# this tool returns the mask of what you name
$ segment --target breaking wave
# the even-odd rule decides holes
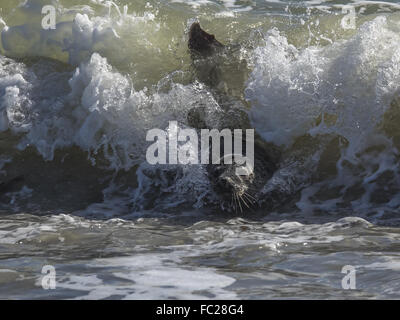
[[[194,108],[203,108],[210,126],[218,126],[220,115],[227,101],[247,111],[252,125],[263,139],[279,147],[283,155],[276,174],[264,185],[261,201],[277,203],[272,210],[279,210],[283,198],[290,200],[283,210],[311,212],[319,211],[330,212],[349,210],[354,214],[373,214],[377,216],[396,210],[400,204],[400,177],[397,163],[400,134],[396,125],[400,106],[398,96],[400,73],[400,19],[395,5],[387,4],[388,10],[382,14],[375,4],[366,7],[370,11],[359,19],[356,29],[344,32],[340,25],[341,15],[325,13],[318,8],[319,15],[305,15],[287,27],[288,15],[257,17],[226,1],[223,6],[206,2],[193,7],[190,2],[178,20],[173,18],[180,4],[167,2],[159,6],[141,3],[135,9],[107,1],[96,1],[90,5],[67,7],[56,1],[58,22],[55,30],[43,30],[40,26],[42,1],[29,0],[2,18],[0,73],[0,171],[4,180],[22,175],[23,183],[16,183],[0,196],[2,208],[18,211],[30,205],[32,210],[65,210],[59,196],[66,193],[79,195],[88,184],[94,187],[86,192],[92,193],[73,208],[90,212],[95,206],[112,204],[114,197],[125,204],[124,213],[155,208],[168,211],[184,205],[199,209],[218,202],[203,166],[152,166],[146,163],[146,132],[153,128],[165,129],[171,120],[177,121],[181,127],[188,127],[188,111]],[[229,57],[222,58],[223,97],[196,77],[187,49],[187,29],[201,5],[209,9],[214,20],[203,19],[207,29],[214,30],[218,39],[231,46],[240,67],[231,63]],[[60,191],[49,195],[46,203],[31,204],[46,195],[52,182],[48,175],[34,174],[39,170],[57,173]],[[72,178],[76,183],[71,186],[65,181]],[[87,178],[80,183],[79,178],[87,172]],[[196,15],[201,22],[205,13]]]

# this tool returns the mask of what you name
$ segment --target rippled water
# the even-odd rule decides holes
[[[74,298],[97,299],[125,298],[140,299],[197,299],[216,298],[223,299],[308,298],[398,298],[400,262],[398,237],[399,229],[395,227],[378,227],[360,218],[343,218],[333,222],[298,223],[296,219],[271,221],[263,218],[254,219],[197,217],[193,218],[192,214],[173,218],[141,218],[133,220],[117,219],[99,221],[64,215],[42,217],[23,215],[9,216],[1,218],[1,288],[1,298]],[[42,289],[39,277],[42,265],[52,264],[56,269],[57,285],[56,290],[48,291]],[[356,290],[343,290],[341,284],[345,274],[341,273],[342,267],[350,264],[356,268]]]
[[[117,1],[33,0],[21,1],[1,0],[0,18],[0,298],[71,299],[157,299],[374,298],[400,298],[400,292],[400,181],[399,160],[400,6],[396,1],[190,1]],[[218,206],[220,201],[202,165],[152,167],[145,161],[147,129],[166,127],[171,119],[187,127],[188,110],[205,110],[209,124],[218,126],[225,104],[246,111],[260,138],[279,149],[281,156],[273,177],[266,180],[261,195],[267,206],[237,214],[222,212]],[[195,20],[230,48],[229,55],[218,57],[219,73],[216,83],[194,69],[187,47],[187,31]],[[56,30],[43,30],[41,8],[50,2],[58,9]],[[56,273],[56,290],[42,289],[42,267],[46,265],[54,266]],[[356,290],[344,290],[342,268],[349,265],[356,269]],[[343,27],[342,22],[350,6],[355,10],[355,28]]]

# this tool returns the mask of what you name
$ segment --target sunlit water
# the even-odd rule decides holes
[[[0,184],[0,227],[0,298],[70,299],[146,299],[385,298],[400,298],[400,173],[399,168],[400,126],[400,5],[394,1],[190,1],[87,1],[2,0],[0,15]],[[202,165],[175,167],[151,167],[145,161],[147,129],[166,128],[172,119],[186,126],[188,109],[204,107],[211,123],[217,122],[221,106],[210,85],[196,76],[187,47],[187,30],[196,19],[219,40],[233,48],[230,57],[222,58],[219,93],[247,110],[251,124],[262,138],[280,148],[283,155],[276,174],[265,183],[265,197],[280,201],[273,208],[252,210],[245,213],[224,213],[214,207],[218,200]],[[42,7],[50,2],[58,9],[56,30],[41,29]],[[56,269],[56,290],[42,289],[42,268],[50,264]],[[356,271],[356,290],[344,290],[342,267],[352,265]],[[343,5],[352,5],[356,13],[355,28],[347,28],[342,22],[349,9]]]

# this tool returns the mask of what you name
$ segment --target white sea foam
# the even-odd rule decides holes
[[[385,17],[379,17],[365,24],[359,29],[356,35],[347,40],[338,41],[325,47],[308,47],[300,50],[288,43],[287,38],[276,29],[270,30],[265,37],[265,44],[254,51],[254,68],[246,90],[246,96],[252,103],[251,117],[258,131],[268,140],[280,144],[290,144],[296,136],[309,132],[313,134],[334,132],[346,137],[355,153],[368,145],[368,137],[373,133],[383,114],[388,107],[397,89],[400,78],[399,42],[400,38],[397,32],[391,28]],[[334,126],[327,125],[323,120],[316,129],[315,124],[317,116],[324,112],[335,114],[338,118]]]
[[[164,93],[151,92],[147,93],[147,89],[134,91],[130,78],[116,71],[98,54],[93,54],[89,60],[81,64],[70,77],[67,73],[52,73],[43,79],[39,79],[31,72],[10,61],[15,66],[15,70],[0,80],[0,89],[4,92],[1,103],[1,114],[2,131],[9,129],[16,132],[22,131],[26,133],[19,146],[22,150],[29,145],[34,145],[45,159],[52,159],[55,149],[72,145],[76,145],[94,155],[102,149],[112,168],[129,168],[145,156],[144,144],[146,131],[152,128],[166,128],[169,120],[177,120],[184,124],[188,110],[201,104],[206,104],[210,109],[209,113],[220,107],[201,85],[186,85],[172,84],[171,90]],[[54,96],[54,91],[60,91],[60,96]]]
[[[82,291],[88,293],[78,295],[77,299],[102,299],[115,296],[121,296],[125,299],[207,299],[205,293],[211,294],[217,299],[232,299],[236,297],[235,293],[224,289],[233,283],[235,279],[218,273],[211,268],[200,267],[196,268],[185,268],[179,267],[181,260],[181,253],[176,252],[172,254],[140,254],[129,257],[110,258],[93,260],[87,267],[95,271],[99,268],[108,268],[112,274],[118,281],[116,285],[106,284],[102,279],[95,275],[65,275],[59,278],[57,285],[58,288]]]
[[[313,185],[303,191],[303,196],[298,205],[303,211],[311,208],[313,202],[308,200],[324,186],[345,186],[342,194],[359,179],[358,173],[353,174],[346,164],[362,165],[365,171],[364,186],[368,186],[363,198],[353,203],[354,207],[368,207],[372,196],[379,187],[372,183],[385,171],[397,172],[396,150],[389,139],[383,135],[379,128],[384,115],[398,91],[400,80],[400,37],[398,32],[399,24],[392,24],[386,17],[380,16],[362,25],[354,36],[323,47],[313,46],[299,49],[289,43],[286,37],[275,28],[265,34],[265,44],[254,51],[253,62],[254,67],[246,89],[246,96],[253,106],[250,112],[252,123],[266,140],[288,147],[300,136],[307,134],[314,136],[325,134],[343,137],[346,143],[341,146],[341,158],[337,164],[338,174],[334,181]],[[319,156],[316,152],[305,164],[297,161],[289,164],[291,173],[282,175],[290,178],[281,183],[277,180],[289,167],[283,167],[265,187],[266,194],[270,188],[276,190],[286,185],[290,187],[290,180],[300,180],[294,184],[299,188],[311,175],[319,160]],[[325,210],[334,209],[341,200],[341,197],[331,201],[326,200],[316,207]],[[384,151],[374,155],[362,154],[366,149],[373,146],[384,146]],[[296,179],[306,172],[305,179]],[[335,117],[333,122],[328,120],[329,115]],[[278,181],[278,186],[273,186],[275,180]]]
[[[0,123],[5,125],[0,129],[24,133],[21,137],[18,147],[22,150],[29,146],[35,146],[38,152],[47,160],[53,160],[55,150],[74,145],[86,151],[94,165],[99,152],[108,160],[108,167],[114,169],[128,169],[137,164],[141,164],[138,174],[140,187],[132,193],[139,207],[146,192],[155,193],[150,188],[156,184],[164,187],[159,195],[159,206],[162,202],[168,207],[173,207],[185,201],[190,193],[196,207],[202,206],[206,194],[211,200],[212,192],[203,166],[175,168],[171,167],[165,168],[169,173],[177,173],[172,184],[166,184],[158,175],[163,169],[143,163],[148,143],[144,140],[147,130],[155,128],[165,129],[171,120],[178,121],[182,126],[186,126],[187,114],[191,108],[205,107],[205,113],[211,124],[216,121],[215,115],[221,108],[204,86],[198,83],[187,85],[176,84],[167,78],[161,80],[158,87],[170,87],[169,91],[146,90],[134,91],[130,77],[123,75],[112,68],[106,59],[95,52],[87,62],[83,62],[72,74],[68,72],[61,73],[51,72],[39,78],[32,71],[4,57],[3,71],[5,75],[0,82],[0,88],[4,93],[1,105]],[[146,171],[153,178],[147,179]],[[162,194],[169,196],[162,201]]]

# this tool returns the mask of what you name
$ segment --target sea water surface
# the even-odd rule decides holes
[[[0,299],[7,299],[355,299],[400,299],[400,180],[399,159],[400,137],[400,5],[397,1],[321,0],[304,1],[196,0],[1,0],[0,10]],[[221,107],[214,91],[197,77],[187,47],[187,31],[195,20],[221,42],[233,48],[231,58],[222,59],[218,90],[233,103],[246,109],[252,125],[263,140],[282,149],[282,160],[275,175],[265,183],[272,200],[276,194],[285,194],[285,199],[273,207],[233,213],[210,209],[218,201],[202,165],[162,168],[146,163],[146,132],[153,128],[165,129],[171,120],[187,126],[187,111],[193,108],[205,108],[210,119],[215,119]],[[42,29],[42,7],[50,4],[56,8],[56,29]],[[47,290],[42,287],[42,270],[48,264],[56,270],[56,288]],[[355,289],[346,290],[345,265],[355,269]]]

